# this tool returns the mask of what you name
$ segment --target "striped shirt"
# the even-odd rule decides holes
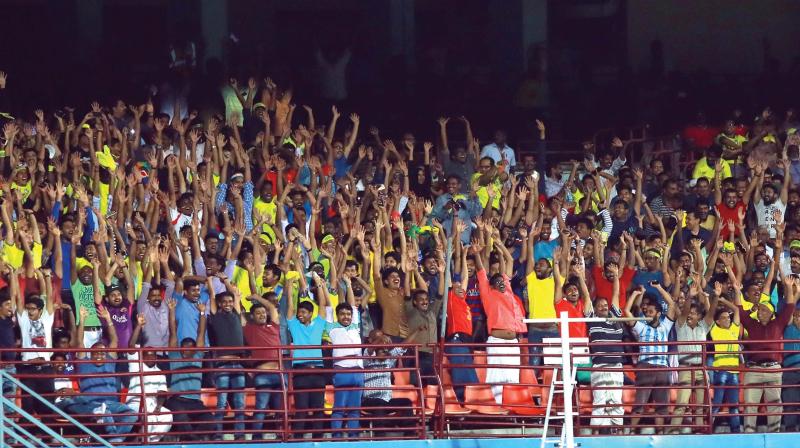
[[[389,353],[387,357],[379,357],[369,348],[364,355],[370,356],[364,359],[364,366],[366,370],[383,370],[383,371],[364,372],[364,386],[363,399],[370,398],[380,399],[387,402],[392,399],[392,373],[388,370],[395,367],[399,357],[405,353],[406,349],[397,347],[392,349]]]
[[[586,324],[588,330],[590,343],[589,346],[593,364],[616,364],[622,362],[622,356],[620,356],[624,351],[623,345],[602,345],[610,343],[618,343],[622,342],[624,330],[621,323],[617,322],[590,322]],[[610,317],[621,317],[621,313],[619,309],[612,306],[609,310]],[[589,317],[596,317],[593,312]]]
[[[693,329],[686,322],[676,325],[677,341],[682,342],[699,342],[695,344],[679,345],[677,351],[679,352],[678,359],[680,365],[698,365],[702,364],[702,345],[707,339],[710,328],[706,321],[701,319]]]
[[[638,336],[639,342],[646,343],[651,343],[664,342],[668,341],[670,331],[673,327],[674,321],[667,317],[659,322],[658,326],[654,327],[641,321],[637,321],[633,328],[634,333]],[[640,353],[637,364],[643,363],[667,367],[669,366],[669,355],[666,354],[670,348],[665,344],[663,345],[643,345],[639,347]]]
[[[477,277],[472,277],[468,279],[468,286],[466,292],[466,303],[469,305],[473,323],[477,321],[485,321],[486,318],[478,287]]]

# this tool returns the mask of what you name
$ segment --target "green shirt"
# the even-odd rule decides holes
[[[84,325],[86,327],[96,327],[101,326],[101,324],[97,314],[96,307],[94,300],[94,289],[93,285],[84,285],[80,280],[76,280],[71,286],[71,290],[75,304],[76,324],[80,324],[80,309],[85,308],[90,312]],[[101,294],[104,294],[104,288],[101,283]]]

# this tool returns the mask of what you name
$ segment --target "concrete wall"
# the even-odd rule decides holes
[[[690,435],[672,436],[625,436],[603,437],[576,437],[575,442],[582,448],[606,448],[610,446],[617,448],[672,448],[704,446],[723,446],[727,448],[788,448],[795,445],[800,437],[797,432],[783,434],[726,434],[695,436]],[[499,448],[525,448],[538,447],[542,439],[530,437],[528,438],[507,438],[416,440],[336,442],[332,440],[323,443],[328,448]],[[289,444],[275,443],[269,445],[275,448],[318,448],[323,445],[318,442],[297,442]],[[253,448],[256,444],[226,444],[225,448]],[[161,445],[162,448],[182,448],[182,445]],[[194,445],[198,448],[212,448],[219,445]]]
[[[667,71],[674,68],[684,71],[707,69],[714,72],[744,74],[759,73],[763,66],[762,38],[768,37],[772,47],[772,55],[780,60],[782,71],[788,67],[792,58],[800,54],[800,1],[790,0],[627,0],[627,13],[629,60],[636,71],[649,65],[650,42],[658,37],[663,43]]]

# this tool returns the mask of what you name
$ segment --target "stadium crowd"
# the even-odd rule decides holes
[[[112,441],[122,441],[146,408],[149,439],[157,442],[172,429],[191,439],[208,437],[194,421],[215,420],[214,437],[222,438],[225,408],[244,409],[244,387],[256,387],[253,424],[236,412],[233,432],[261,431],[270,412],[282,408],[281,356],[293,368],[294,412],[321,418],[325,385],[332,382],[335,394],[328,430],[336,437],[358,434],[362,407],[375,407],[374,416],[411,405],[391,395],[392,374],[408,343],[422,344],[416,359],[423,378],[434,375],[433,345],[441,338],[466,345],[447,347],[456,397],[463,402],[465,385],[479,382],[469,344],[486,344],[486,383],[501,404],[504,384],[519,384],[521,371],[507,365],[540,365],[540,346],[523,353],[517,342],[537,343],[559,334],[556,323],[523,324],[523,318],[549,319],[564,311],[572,317],[646,317],[638,321],[569,324],[570,336],[589,338],[593,371],[579,379],[595,386],[592,425],[604,433],[623,429],[623,365],[637,364],[635,415],[649,412],[653,400],[656,425],[665,423],[670,384],[679,389],[669,431],[678,431],[690,401],[704,402],[702,384],[713,383],[715,407],[728,407],[731,432],[755,432],[756,416],[737,416],[741,383],[747,413],[755,413],[762,400],[768,407],[767,430],[798,430],[799,383],[800,353],[781,355],[800,348],[800,205],[800,121],[792,109],[782,119],[768,107],[752,121],[734,113],[720,128],[707,125],[702,115],[682,133],[685,156],[703,155],[679,178],[659,158],[631,164],[629,143],[616,137],[601,149],[586,141],[583,160],[551,159],[547,166],[537,164],[537,154],[514,151],[502,129],[481,143],[465,117],[438,119],[436,142],[418,142],[410,131],[392,140],[332,106],[324,124],[319,110],[294,105],[292,91],[251,77],[244,86],[233,80],[222,89],[226,108],[203,119],[179,99],[167,114],[151,101],[132,105],[119,98],[81,110],[2,112],[0,306],[0,367],[36,392],[54,397],[59,408],[73,415],[95,414]],[[199,393],[209,385],[220,389],[215,410],[206,407]],[[295,431],[323,429],[322,418],[293,421]],[[49,415],[48,408],[22,393],[24,408]],[[546,124],[536,119],[538,150],[548,144]],[[621,342],[645,342],[632,357]],[[0,108],[7,88],[5,73],[0,72]],[[466,137],[458,143],[447,135],[455,128]],[[142,348],[127,355],[101,349]],[[708,364],[717,370],[707,379],[701,367]],[[50,350],[76,348],[78,355]],[[325,366],[335,374],[314,373]],[[378,344],[365,350],[352,345]]]

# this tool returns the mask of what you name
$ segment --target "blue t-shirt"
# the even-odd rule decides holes
[[[174,372],[171,376],[170,381],[170,391],[176,393],[180,393],[180,397],[198,400],[200,399],[200,393],[184,393],[187,392],[200,392],[202,385],[202,373],[197,372],[185,373]],[[204,357],[204,353],[200,352],[191,353],[187,352],[170,351],[167,356],[172,360],[170,363],[170,370],[177,371],[184,369],[198,369],[202,367],[202,361],[199,361]],[[184,360],[184,357],[194,359],[197,361]]]
[[[650,281],[657,281],[663,285],[663,272],[660,270],[653,272],[642,270],[638,270],[632,279],[632,283],[635,287],[642,286],[645,288],[645,292],[651,294],[656,297],[659,302],[662,302],[662,306],[665,305],[664,300],[658,290],[650,285]]]
[[[346,176],[351,167],[351,166],[346,157],[342,156],[337,158],[334,160],[335,176],[337,180],[341,178]]]
[[[199,322],[199,313],[197,309],[196,303],[190,301],[183,294],[174,294],[173,298],[177,301],[175,315],[177,323],[177,338],[178,342],[182,341],[187,338],[196,339]],[[208,305],[209,301],[209,295],[207,290],[203,288],[197,302]],[[208,332],[205,333],[205,346],[209,346]]]
[[[534,261],[538,260],[542,258],[553,259],[553,253],[554,249],[558,246],[558,238],[550,241],[539,241],[534,244]]]
[[[117,377],[109,376],[107,377],[84,377],[79,380],[80,393],[85,394],[109,394],[107,395],[94,395],[86,396],[86,399],[93,401],[110,400],[118,400],[117,393],[119,389],[119,385]],[[78,375],[109,374],[115,373],[116,368],[112,358],[106,357],[108,361],[98,366],[93,363],[81,363],[77,365]]]
[[[783,337],[787,342],[784,343],[784,350],[789,351],[796,351],[800,350],[800,328],[793,324],[786,327]],[[800,367],[800,353],[794,353],[785,356],[783,364],[784,368],[795,367]]]
[[[322,337],[327,327],[327,321],[323,318],[317,315],[308,325],[304,325],[295,317],[288,320],[287,325],[292,338],[292,347],[307,345],[322,345]],[[309,364],[314,365],[322,365],[322,350],[318,348],[309,349],[293,348],[292,353],[292,358],[316,358],[319,360],[305,360],[293,361],[293,365]]]

